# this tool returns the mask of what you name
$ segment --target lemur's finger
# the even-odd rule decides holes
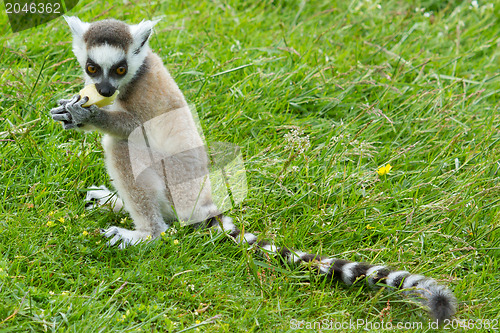
[[[88,103],[89,98],[88,96],[85,96],[79,100],[76,104],[82,107],[83,107],[83,103],[84,105],[87,101]]]
[[[65,105],[66,110],[70,111],[71,110],[79,110],[83,109],[83,106],[82,105],[88,101],[88,97],[86,96],[82,98],[81,99],[80,95],[75,95],[71,102]]]
[[[65,105],[72,101],[72,99],[75,97],[73,96],[72,98],[68,99],[62,99],[58,101],[58,104],[61,105]]]
[[[64,107],[67,112],[68,108],[69,107],[75,105],[80,99],[80,95],[77,94],[73,96],[71,100],[67,103],[62,106]]]
[[[75,94],[71,99],[65,100],[61,100],[59,103],[62,105],[72,104],[77,102],[80,98],[80,96],[79,94]]]
[[[52,115],[52,119],[56,121],[71,121],[72,118],[70,114],[66,112],[64,113],[60,113],[54,114]]]
[[[57,107],[50,110],[50,112],[52,115],[64,112],[66,112],[65,106],[63,105],[58,107]]]

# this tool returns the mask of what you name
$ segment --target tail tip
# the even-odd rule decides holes
[[[436,319],[439,324],[442,324],[446,320],[451,318],[455,314],[456,310],[456,299],[452,293],[447,290],[442,290],[429,299],[429,308],[431,316]]]

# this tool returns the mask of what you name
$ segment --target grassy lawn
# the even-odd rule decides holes
[[[141,20],[162,17],[150,42],[198,113],[208,142],[223,141],[241,146],[248,178],[248,197],[230,213],[243,228],[264,234],[278,244],[344,259],[384,264],[433,277],[451,287],[459,301],[456,319],[476,330],[481,320],[488,320],[499,329],[500,295],[500,42],[499,1],[389,1],[373,0],[335,1],[187,1],[173,2],[83,1],[69,13],[89,22],[111,16],[134,24]],[[133,227],[126,214],[85,210],[83,200],[87,187],[110,183],[104,166],[99,134],[66,131],[48,116],[52,106],[82,89],[81,74],[71,50],[71,35],[62,17],[43,26],[12,34],[4,11],[0,12],[0,332],[53,331],[86,332],[192,331],[211,332],[293,332],[297,321],[339,323],[352,322],[407,324],[406,332],[431,331],[426,312],[394,291],[378,292],[365,287],[326,283],[307,271],[291,270],[220,237],[178,226],[157,242],[120,250],[107,247],[97,230],[112,225]],[[394,168],[382,177],[375,170],[389,163]],[[362,331],[362,327],[340,331]]]

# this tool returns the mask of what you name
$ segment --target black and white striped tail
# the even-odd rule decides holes
[[[280,248],[266,241],[257,241],[257,236],[251,233],[242,234],[229,216],[219,216],[211,219],[210,226],[217,226],[218,230],[226,232],[239,244],[243,241],[249,245],[257,246],[264,253],[277,255],[290,264],[301,264],[308,263],[328,279],[335,279],[341,281],[347,285],[363,280],[370,286],[375,287],[387,286],[392,288],[401,290],[404,295],[412,296],[429,309],[430,315],[440,323],[446,319],[450,319],[456,311],[456,299],[452,292],[445,286],[438,284],[434,279],[420,275],[410,273],[406,271],[396,271],[384,266],[342,260],[320,256],[300,251],[292,250],[284,247]]]

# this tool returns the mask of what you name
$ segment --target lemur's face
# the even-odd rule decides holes
[[[88,52],[84,70],[86,75],[92,83],[95,83],[96,88],[101,95],[107,97],[112,96],[116,90],[123,86],[122,82],[127,82],[130,80],[126,80],[128,72],[128,64],[127,57],[124,50],[106,44],[92,48]]]
[[[99,21],[91,24],[80,21],[77,17],[65,17],[73,33],[73,51],[83,69],[87,84],[94,83],[99,93],[106,97],[112,96],[116,91],[126,86],[133,78],[143,63],[147,55],[149,48],[147,43],[156,21],[144,21],[136,25],[128,25],[120,21],[114,20]]]

